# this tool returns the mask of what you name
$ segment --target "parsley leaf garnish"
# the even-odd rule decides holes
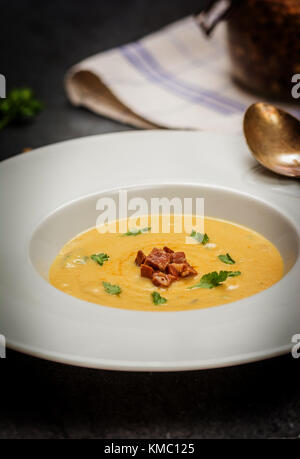
[[[98,253],[100,254],[95,254],[91,255],[91,259],[96,262],[101,266],[103,266],[103,263],[109,259],[109,256],[107,254],[103,253]]]
[[[117,285],[113,285],[107,282],[102,282],[104,288],[106,292],[107,293],[113,295],[119,295],[122,291],[122,289]]]
[[[161,297],[161,295],[157,292],[152,292],[152,296],[153,302],[155,305],[159,305],[164,304],[167,302],[167,299],[163,297]]]
[[[26,121],[34,118],[43,108],[42,103],[35,98],[34,93],[30,88],[18,88],[20,89],[15,89],[9,92],[6,98],[0,101],[0,131],[9,124],[14,121]]]
[[[226,264],[231,264],[231,265],[236,263],[231,257],[228,252],[226,255],[220,255],[218,256],[219,260]]]
[[[151,227],[145,227],[147,228],[140,229],[134,228],[130,230],[126,233],[123,234],[123,236],[135,236],[149,232],[151,229]]]
[[[207,234],[198,233],[194,230],[192,230],[191,237],[195,239],[195,240],[203,245],[205,245],[209,242],[209,238]]]
[[[207,289],[211,289],[218,286],[222,285],[223,282],[227,280],[227,278],[240,276],[242,272],[238,271],[220,271],[218,274],[216,271],[203,275],[199,283],[193,286],[187,288],[189,289],[202,288]]]

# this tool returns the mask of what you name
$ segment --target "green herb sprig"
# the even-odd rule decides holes
[[[9,92],[6,98],[0,101],[0,130],[4,129],[7,125],[13,122],[17,121],[21,122],[28,121],[34,118],[43,108],[43,104],[38,100],[35,97],[33,90],[29,88],[18,88],[20,89],[15,89]]]
[[[122,293],[122,288],[117,285],[113,285],[107,282],[102,282],[104,288],[106,293],[110,294],[111,295],[118,295]]]
[[[147,228],[140,229],[134,228],[128,231],[128,232],[123,234],[123,236],[137,236],[141,234],[143,234],[149,232],[151,229],[151,227],[145,227]]]
[[[109,260],[110,257],[107,254],[103,253],[98,253],[100,254],[95,254],[91,255],[91,259],[96,262],[101,266],[103,266],[104,262]]]
[[[236,263],[232,258],[228,252],[226,255],[219,255],[218,257],[220,261],[226,264],[228,264],[232,265]]]
[[[165,304],[167,301],[167,299],[163,297],[157,292],[152,292],[151,296],[152,296],[153,303],[156,305],[158,305]]]
[[[196,240],[198,242],[203,245],[206,245],[209,241],[209,236],[205,233],[206,234],[199,233],[194,230],[192,230],[192,232],[190,236]]]
[[[214,272],[203,275],[199,283],[193,286],[187,288],[190,289],[200,288],[207,289],[211,289],[219,286],[229,278],[236,277],[241,275],[241,271],[222,271],[218,272],[214,271]]]

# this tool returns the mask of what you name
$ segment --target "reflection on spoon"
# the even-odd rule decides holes
[[[275,173],[291,177],[300,177],[300,121],[284,111],[266,103],[257,103],[250,106],[245,114],[244,121],[244,133],[249,147],[255,159],[260,162],[263,166]]]

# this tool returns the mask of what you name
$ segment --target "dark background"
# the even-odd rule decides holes
[[[76,137],[130,129],[131,128],[95,115],[84,109],[73,108],[67,101],[63,85],[63,78],[66,72],[72,65],[89,56],[139,38],[167,24],[199,10],[209,0],[53,0],[49,1],[37,0],[0,0],[0,73],[4,74],[7,80],[7,90],[20,86],[30,86],[35,90],[36,94],[44,103],[46,108],[33,124],[24,129],[11,127],[0,133],[0,159],[15,155],[27,147],[35,147]]]
[[[77,368],[40,360],[8,350],[7,360],[0,360],[1,379],[0,438],[207,438],[300,437],[300,402],[299,397],[300,361],[289,356],[238,367],[190,373],[118,373]],[[82,1],[2,0],[0,4],[1,17],[0,40],[1,47],[0,72],[6,76],[8,88],[30,85],[47,107],[33,124],[23,127],[10,127],[0,133],[1,160],[17,154],[27,147],[35,147],[75,137],[129,129],[129,127],[94,115],[83,109],[73,108],[66,100],[62,82],[64,74],[71,65],[92,54],[131,41],[199,9],[204,2],[199,0],[91,0]]]

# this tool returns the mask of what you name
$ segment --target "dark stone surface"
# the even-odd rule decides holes
[[[300,405],[299,394],[300,362],[288,356],[244,366],[200,372],[155,374],[147,373],[116,373],[71,367],[40,360],[8,350],[7,360],[0,360],[1,382],[0,438],[167,438],[298,437],[300,433]],[[90,0],[85,2],[74,0],[43,2],[39,0],[2,0],[0,4],[1,14],[0,40],[1,44],[0,72],[7,77],[8,87],[30,85],[46,105],[46,109],[33,124],[25,127],[11,127],[0,133],[0,147],[1,159],[17,154],[25,147],[35,147],[79,136],[129,129],[122,125],[70,106],[65,97],[62,82],[63,76],[68,67],[85,57],[102,50],[130,41],[194,11],[202,4],[201,0],[101,0]]]
[[[66,366],[33,358],[10,351],[6,361],[0,361],[1,383],[0,438],[143,438],[243,438],[300,437],[300,405],[299,392],[300,362],[288,356],[243,366],[199,372],[171,373],[125,373],[92,370]]]

